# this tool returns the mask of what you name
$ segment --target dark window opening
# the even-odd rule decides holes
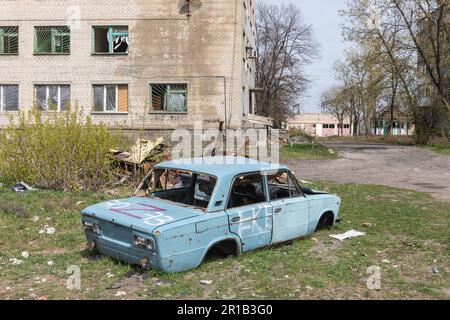
[[[254,204],[266,202],[266,198],[264,193],[263,182],[263,178],[261,174],[252,174],[250,175],[245,175],[237,177],[234,182],[231,191],[228,204],[228,209],[240,207]]]
[[[129,46],[129,36],[128,27],[113,27],[108,26],[104,27],[93,27],[93,49],[94,53],[103,54],[127,54]]]

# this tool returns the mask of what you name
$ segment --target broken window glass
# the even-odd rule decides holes
[[[104,111],[104,86],[99,85],[95,85],[93,86],[94,96],[94,103],[93,110],[99,112]]]
[[[18,109],[18,85],[0,85],[0,111],[17,111]]]
[[[70,54],[70,31],[69,27],[65,26],[57,26],[53,27],[35,27],[35,54]]]
[[[110,27],[100,26],[98,27],[93,27],[93,47],[94,53],[101,54],[124,54],[128,53],[129,39],[128,26],[118,27]]]
[[[0,54],[18,54],[18,27],[0,27]]]
[[[116,94],[117,86],[115,85],[107,85],[106,88],[106,105],[105,110],[108,111],[116,111]]]
[[[158,112],[187,112],[187,84],[150,84],[150,91],[151,111]]]
[[[36,106],[42,111],[66,111],[70,103],[70,85],[35,85],[35,96]]]
[[[42,86],[38,85],[40,86],[35,86],[35,94],[37,107],[42,111],[46,111],[47,109],[47,88],[46,86]]]
[[[66,111],[68,108],[70,104],[70,86],[66,85],[62,86],[60,86],[60,110],[62,111]]]

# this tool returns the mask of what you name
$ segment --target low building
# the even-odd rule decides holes
[[[389,107],[386,107],[378,113],[375,122],[375,135],[389,135],[389,129],[391,121],[391,117],[393,116],[392,120],[392,124],[391,135],[399,136],[403,135],[406,136],[413,135],[415,127],[413,122],[413,118],[405,111],[401,111],[398,107],[394,107],[393,113],[391,116],[391,111]]]
[[[334,115],[326,113],[304,113],[293,116],[288,122],[288,129],[299,129],[303,130],[309,134],[313,136],[319,137],[340,136],[349,136],[352,134],[351,129],[350,118],[344,118],[342,129],[338,119]]]

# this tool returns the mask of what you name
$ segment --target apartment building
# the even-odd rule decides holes
[[[113,128],[119,126],[132,129],[156,130],[191,129],[196,120],[203,120],[203,128],[218,128],[221,122],[231,129],[259,125],[269,122],[255,116],[252,95],[255,90],[255,0],[127,0],[9,0],[0,2],[0,127],[5,126],[10,115],[16,116],[18,110],[27,110],[34,105],[44,112],[60,112],[77,103],[94,123],[105,123]]]

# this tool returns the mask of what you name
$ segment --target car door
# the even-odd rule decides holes
[[[286,170],[282,170],[277,172],[267,174],[267,187],[271,205],[273,209],[273,233],[271,243],[277,243],[286,241],[307,235],[309,222],[309,201],[303,194],[292,174]]]
[[[229,220],[230,231],[238,235],[241,239],[243,252],[266,246],[271,243],[272,229],[272,207],[267,200],[267,194],[263,176],[262,177],[261,172],[241,175],[234,179],[229,194],[226,212]]]

